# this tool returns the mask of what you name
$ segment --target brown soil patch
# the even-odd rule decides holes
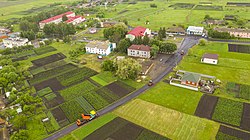
[[[38,67],[43,66],[50,63],[61,60],[67,57],[65,55],[61,53],[56,53],[58,54],[54,54],[46,57],[31,61],[33,64],[33,65]]]
[[[58,107],[52,110],[51,111],[52,114],[56,120],[59,124],[65,124],[63,123],[68,122],[68,120],[66,116],[60,107]]]
[[[44,88],[49,87],[54,91],[58,91],[63,89],[66,88],[62,85],[61,84],[56,78],[52,78],[52,79],[47,80],[40,83],[34,85],[35,89],[38,91]]]
[[[129,86],[124,84],[124,86],[122,86],[123,83],[119,81],[115,81],[117,82],[114,82],[106,86],[109,90],[110,90],[115,94],[119,96],[120,98],[125,96],[129,94],[129,93],[133,91],[133,90],[132,86],[129,90],[129,87],[125,88],[127,87],[125,86]]]
[[[250,131],[250,104],[244,103],[243,111],[243,115],[242,116],[240,128],[242,128],[242,129]],[[250,137],[249,138],[250,140]]]
[[[235,129],[225,126],[221,125],[219,131],[225,134],[239,138],[245,140],[249,140],[250,138],[250,133],[245,132]]]
[[[205,118],[211,119],[216,105],[218,100],[218,97],[212,96],[211,96],[204,94],[201,98],[199,102],[197,109],[196,107],[195,115],[200,117]]]

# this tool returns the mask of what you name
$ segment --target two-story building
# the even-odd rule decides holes
[[[12,38],[11,37],[9,38],[3,39],[3,43],[6,48],[10,48],[22,46],[28,45],[32,45],[31,44],[27,38],[22,38],[18,37]]]
[[[105,56],[109,55],[116,47],[116,44],[115,43],[111,43],[108,41],[102,42],[104,41],[93,41],[89,42],[85,47],[86,49],[86,53],[97,54]]]
[[[150,29],[139,26],[133,29],[129,32],[128,33],[126,36],[126,38],[129,38],[132,42],[136,37],[140,37],[149,36],[151,35],[151,30]]]
[[[150,46],[140,45],[131,45],[127,50],[128,56],[137,57],[145,58],[149,58],[151,57],[150,54],[150,50],[151,50]]]
[[[213,29],[219,32],[227,32],[232,36],[243,38],[250,38],[250,30],[248,29],[240,29],[226,28],[215,28]]]

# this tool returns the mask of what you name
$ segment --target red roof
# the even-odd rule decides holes
[[[65,22],[69,23],[75,20],[76,19],[80,18],[84,19],[84,17],[80,16],[76,16],[74,17],[69,17],[67,21]]]
[[[39,23],[48,23],[52,21],[56,20],[63,17],[65,14],[66,16],[74,13],[75,12],[69,11],[68,12],[55,16],[45,20],[44,20]]]
[[[132,45],[127,49],[135,50],[146,51],[150,51],[150,47],[149,46],[141,45]]]
[[[135,36],[144,36],[144,32],[145,32],[147,28],[146,28],[139,26],[135,28],[129,32],[127,33],[130,34],[131,34]]]

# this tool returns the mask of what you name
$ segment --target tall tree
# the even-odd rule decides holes
[[[123,53],[127,53],[127,49],[132,45],[130,39],[126,38],[124,39],[122,39],[118,44],[116,50],[119,52]]]
[[[67,21],[68,19],[69,18],[65,15],[63,15],[62,20],[63,21]]]
[[[117,62],[117,69],[116,74],[119,78],[124,79],[136,79],[138,75],[141,71],[142,66],[141,65],[139,62],[134,59],[130,58],[126,59],[124,59]]]

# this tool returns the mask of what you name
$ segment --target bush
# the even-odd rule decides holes
[[[208,42],[204,39],[200,39],[199,42],[200,47],[201,46],[205,46],[207,43]]]
[[[155,4],[150,4],[150,7],[153,8],[157,8],[157,5]]]

